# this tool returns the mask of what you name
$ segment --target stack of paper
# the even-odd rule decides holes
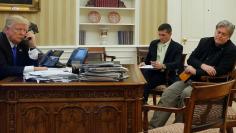
[[[35,71],[27,73],[24,73],[24,79],[27,81],[35,81],[40,82],[40,81],[57,82],[69,82],[79,80],[79,78],[77,74],[74,74],[70,71],[72,71],[71,68],[48,68],[48,70],[40,71]]]
[[[128,77],[128,73],[127,75],[128,69],[124,67],[121,65],[113,64],[109,64],[105,63],[103,64],[91,64],[83,65],[81,69],[81,71],[79,75],[80,81],[119,81],[123,80],[123,79]]]

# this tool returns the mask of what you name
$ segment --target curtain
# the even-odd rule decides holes
[[[157,29],[160,24],[166,22],[167,18],[167,0],[140,0],[141,9],[140,12],[140,44],[143,45],[149,45],[150,41],[157,38]]]

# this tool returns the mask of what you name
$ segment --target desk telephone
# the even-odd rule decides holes
[[[52,67],[63,67],[67,66],[71,67],[72,66],[72,62],[75,61],[81,63],[79,64],[83,64],[85,62],[87,55],[88,51],[87,48],[77,48],[75,49],[74,49],[71,55],[66,64],[60,63],[59,60],[60,56],[62,55],[64,51],[60,50],[49,50],[45,55],[44,53],[42,57],[39,61],[39,65],[41,66]]]
[[[39,61],[39,65],[41,66],[52,67],[64,67],[65,65],[59,62],[59,59],[61,55],[62,55],[64,51],[60,50],[49,50],[46,54],[45,53]]]

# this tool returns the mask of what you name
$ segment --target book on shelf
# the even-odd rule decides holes
[[[130,44],[133,44],[133,37],[134,39],[133,35],[133,31],[130,31]]]
[[[95,0],[95,7],[119,7],[119,0]]]
[[[121,44],[121,31],[118,31],[118,44]]]
[[[123,45],[128,45],[133,44],[133,31],[118,31],[118,44]]]
[[[79,33],[79,44],[81,45],[85,45],[86,37],[86,31],[82,30],[80,30]]]

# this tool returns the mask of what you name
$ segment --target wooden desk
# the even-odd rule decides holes
[[[141,111],[143,91],[145,81],[139,69],[136,65],[128,65],[130,78],[120,82],[82,82],[60,83],[34,83],[24,82],[15,77],[10,77],[0,81],[0,133],[136,133],[142,130],[142,115]]]

